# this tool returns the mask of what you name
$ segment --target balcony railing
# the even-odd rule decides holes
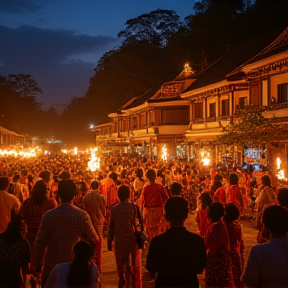
[[[276,110],[286,108],[288,107],[288,102],[283,102],[285,103],[277,103],[273,104],[270,106],[266,107],[267,110]]]

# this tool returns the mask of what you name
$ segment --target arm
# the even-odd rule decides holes
[[[35,262],[34,264],[36,272],[40,272],[41,270],[42,265],[45,251],[48,244],[50,232],[49,231],[49,218],[48,220],[45,214],[44,214],[38,231],[37,234],[35,244],[36,247]]]
[[[115,233],[115,216],[114,209],[112,209],[111,212],[111,217],[109,227],[107,241],[108,251],[112,251],[112,242],[114,241]]]
[[[99,239],[96,232],[95,231],[90,218],[87,212],[85,212],[86,214],[84,217],[84,229],[82,233],[81,237],[90,243],[91,245],[92,250],[95,251],[95,246],[96,248],[97,241],[99,241]]]

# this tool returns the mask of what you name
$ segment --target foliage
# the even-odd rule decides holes
[[[222,135],[218,136],[214,142],[214,144],[219,145],[231,145],[235,144],[250,145],[257,145],[271,142],[281,140],[287,138],[287,134],[283,133],[282,127],[274,123],[274,118],[265,118],[262,114],[261,110],[252,107],[248,107],[247,109],[242,110],[239,116],[239,121],[234,121],[233,124],[224,127],[224,131]]]
[[[164,47],[167,45],[169,38],[177,32],[180,26],[179,16],[175,12],[171,10],[165,10],[160,9],[147,13],[143,14],[135,18],[127,20],[125,24],[125,28],[118,33],[118,37],[123,38],[123,45],[127,45],[138,42],[147,41],[151,45],[155,47]]]

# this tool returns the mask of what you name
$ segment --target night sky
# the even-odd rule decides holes
[[[73,96],[84,96],[89,84],[89,80],[98,61],[105,52],[120,44],[117,34],[123,27],[127,20],[158,9],[174,10],[183,20],[185,16],[193,14],[193,7],[195,0],[44,0],[0,0],[0,75],[5,76],[9,74],[30,74],[44,92],[36,100],[44,104],[44,108],[54,105],[58,108],[68,103]]]

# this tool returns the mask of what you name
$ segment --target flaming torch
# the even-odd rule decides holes
[[[162,154],[161,159],[165,161],[167,161],[168,156],[167,149],[166,145],[165,144],[162,148]]]
[[[91,152],[91,158],[89,162],[87,163],[90,170],[90,171],[95,172],[98,168],[99,170],[100,164],[100,158],[95,156],[95,151],[99,150],[96,148],[90,150]]]
[[[285,169],[281,169],[281,160],[278,156],[276,159],[277,167],[277,172],[276,174],[278,179],[281,180],[286,180],[284,170]]]

